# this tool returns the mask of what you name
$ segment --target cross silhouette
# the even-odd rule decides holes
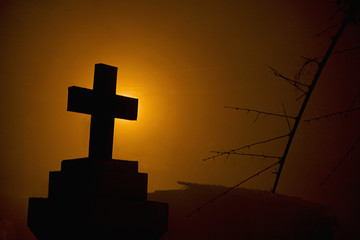
[[[89,158],[96,159],[112,159],[114,124],[114,118],[118,118],[130,120],[137,120],[138,99],[137,99],[116,95],[116,88],[117,68],[115,67],[103,64],[95,64],[95,69],[93,90],[74,86],[68,88],[68,101],[67,110],[87,114],[91,114],[90,139],[89,148]]]

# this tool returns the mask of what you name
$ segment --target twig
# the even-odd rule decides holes
[[[296,117],[273,113],[261,111],[253,109],[242,108],[236,107],[225,106],[225,108],[238,110],[250,112],[255,112],[261,114],[274,116],[278,117],[282,117],[287,118],[296,119]]]
[[[349,51],[357,50],[360,49],[360,46],[356,46],[356,47],[349,48],[336,51],[333,52],[332,55],[342,53]]]
[[[229,154],[240,155],[255,157],[270,158],[281,159],[281,156],[276,156],[260,154],[245,153],[231,152],[227,152],[215,151],[211,151],[211,152],[219,154],[222,154],[220,153],[231,155]]]
[[[347,110],[337,112],[328,114],[321,116],[305,120],[304,121],[304,122],[308,122],[307,123],[315,120],[319,120],[324,118],[328,118],[336,115],[347,114],[347,113],[355,111],[360,110],[360,107],[356,107],[358,108],[354,108]]]
[[[236,153],[236,151],[247,148],[249,148],[255,145],[262,144],[272,141],[287,137],[291,134],[287,134],[285,135],[284,135],[276,137],[269,139],[263,141],[257,142],[247,145],[234,149],[228,151],[222,152],[216,155],[203,159],[203,161],[206,161],[210,159],[214,159],[218,157],[222,156],[226,154],[229,154]]]
[[[298,86],[299,85],[300,85],[308,87],[308,85],[302,83],[289,78],[284,76],[284,75],[281,74],[275,69],[270,66],[268,67],[273,71],[274,75],[281,78],[285,80],[292,85],[305,94],[307,94],[307,92],[303,90],[303,89]]]
[[[352,109],[356,102],[357,98],[359,98],[360,96],[360,88],[357,93],[351,103],[348,109],[348,110]],[[348,113],[346,113],[345,116],[346,118],[348,115]]]
[[[307,66],[311,63],[316,63],[318,68],[319,65],[318,58],[309,58],[302,56],[300,57],[306,60],[305,62],[304,62],[299,70],[295,75],[295,77],[294,77],[297,82],[300,82],[301,77],[303,74]],[[305,85],[308,87],[309,87],[309,85]]]
[[[258,172],[242,181],[239,183],[229,188],[225,191],[213,197],[213,198],[206,202],[202,205],[191,212],[185,217],[189,217],[191,216],[213,202],[215,200],[222,196],[226,195],[228,193],[242,184],[255,177],[260,175],[262,173],[276,165],[281,161],[277,161],[279,162],[274,163]]]
[[[296,73],[294,78],[297,85],[301,83],[303,86],[309,87],[309,85],[304,84],[300,82],[300,79],[304,72],[307,66],[311,63],[316,63],[318,67],[320,63],[318,60],[319,59],[325,57],[323,56],[312,58],[310,58],[302,56],[300,57],[306,60],[302,65],[298,72]],[[350,51],[352,51],[360,49],[360,46],[356,46],[356,47],[349,48],[336,51],[334,51],[330,54],[333,55],[338,54]],[[285,77],[281,75],[280,77],[284,78]],[[287,80],[292,80],[290,79],[284,79]],[[279,74],[279,72],[276,73]]]
[[[341,25],[341,22],[337,22],[339,23],[336,23],[326,28],[314,36],[314,37],[318,37],[322,34],[339,25],[340,23]],[[339,10],[337,10],[336,12],[337,14]]]
[[[289,121],[288,116],[287,116],[285,107],[283,103],[282,104],[283,109],[284,113],[284,114],[286,117],[287,124],[289,128],[290,133],[292,131]]]
[[[312,58],[310,58],[302,56],[300,57],[306,60],[302,65],[298,72],[296,73],[293,81],[295,81],[294,83],[308,87],[309,87],[309,85],[301,83],[300,80],[300,79],[304,72],[306,67],[311,63],[316,63],[318,67],[320,63],[318,60],[319,59],[325,57],[323,56]],[[338,54],[346,52],[360,49],[360,46],[356,46],[356,47],[349,48],[336,51],[334,51],[330,54],[333,55]],[[287,78],[281,75],[278,77]],[[288,80],[292,80],[288,78],[284,80],[290,81]],[[278,70],[277,73],[278,74],[279,74]],[[338,25],[337,23],[335,26]]]
[[[314,57],[316,58],[310,58],[302,56],[300,57],[303,58],[306,60],[299,72],[301,72],[305,66],[309,63],[313,62],[318,64],[321,63],[317,60],[324,57],[325,56]],[[356,46],[354,47],[348,48],[335,51],[334,51],[330,54],[332,55],[338,54],[350,51],[352,51],[360,49],[360,46]],[[309,86],[309,85],[304,84],[304,86],[310,87]],[[299,83],[298,81],[295,82]],[[297,79],[296,77],[295,79]]]
[[[306,94],[302,94],[302,95],[296,98],[296,102],[297,101],[306,96]]]
[[[344,4],[341,4],[340,6],[339,0],[338,2],[338,7],[336,11],[334,11],[336,12],[332,14],[329,19],[331,21],[339,12],[344,11],[344,10],[343,6],[341,6],[342,5]]]
[[[308,61],[305,62],[312,62],[319,63],[318,58],[319,60],[319,57],[311,58],[303,56],[299,56],[302,58]],[[307,86],[309,86],[308,84]]]
[[[325,182],[337,169],[341,164],[349,155],[353,150],[360,140],[360,136],[359,136],[352,146],[350,148],[346,153],[344,156],[337,164],[329,173],[320,184],[321,187]]]

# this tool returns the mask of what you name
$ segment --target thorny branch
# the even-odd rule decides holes
[[[319,67],[319,63],[318,59],[320,58],[310,58],[302,56],[300,57],[306,60],[304,62],[302,65],[295,75],[295,81],[300,82],[301,78],[304,74],[304,73],[308,66],[309,67],[311,63],[315,63],[317,68]],[[307,85],[308,87],[311,85]]]
[[[349,48],[336,51],[333,52],[332,55],[342,53],[349,51],[357,50],[360,49],[360,46],[356,46],[356,47]]]
[[[289,139],[283,155],[278,162],[273,164],[253,175],[222,193],[214,197],[187,215],[189,217],[208,205],[218,198],[226,194],[240,185],[258,175],[278,164],[280,165],[276,173],[277,174],[272,192],[275,193],[276,189],[286,157],[296,131],[298,125],[300,121],[307,103],[314,88],[328,59],[331,55],[353,50],[360,49],[360,46],[337,51],[333,51],[335,45],[350,21],[356,22],[356,17],[359,17],[360,7],[358,0],[337,0],[338,6],[338,10],[334,15],[341,11],[345,12],[345,16],[336,34],[332,39],[331,43],[324,56],[316,58],[305,58],[306,60],[299,72],[295,76],[295,80],[286,77],[279,73],[278,71],[271,67],[270,68],[276,76],[282,78],[301,91],[303,94],[295,100],[305,97],[304,101],[296,118],[295,124],[289,134],[282,136],[259,142],[225,152],[220,152],[216,155],[205,159],[203,161],[225,155],[235,154],[237,150],[250,147],[254,145],[264,143],[285,137],[289,137]],[[317,63],[317,70],[310,85],[305,84],[300,82],[300,79],[306,67],[310,63]],[[336,166],[326,177],[321,184],[322,185],[328,178],[341,164],[353,150],[360,140],[360,136],[345,155]],[[353,102],[346,113],[354,110],[353,107],[357,98],[360,94],[360,90]],[[338,25],[339,24],[335,24],[326,29],[318,35]],[[306,87],[308,91],[305,91],[298,86]],[[285,115],[281,116],[286,117],[285,107],[284,109]],[[321,58],[321,62],[317,60]],[[345,8],[346,4],[349,7]],[[344,113],[340,112],[339,114]],[[244,109],[249,111],[248,109]]]
[[[300,96],[296,98],[296,102],[297,101],[302,98],[306,96],[306,94],[304,94],[300,95]]]
[[[305,60],[304,62],[297,73],[296,72],[294,79],[296,80],[293,80],[281,74],[276,70],[270,67],[276,76],[284,79],[293,83],[292,85],[296,87],[294,84],[300,85],[304,86],[308,88],[310,85],[305,84],[301,82],[300,81],[300,80],[306,69],[311,63],[315,63],[318,68],[320,63],[319,59],[323,58],[324,56],[317,57],[311,58],[300,56]],[[350,51],[359,50],[360,48],[360,46],[356,46],[354,47],[334,51],[330,54],[332,55],[338,54]],[[304,95],[305,94],[307,93],[303,91]],[[303,95],[299,97],[299,98],[303,97]],[[298,87],[296,88],[300,90]],[[338,24],[334,25],[337,26]]]
[[[358,98],[360,98],[360,89],[359,89],[356,95],[352,101],[348,109],[348,110],[352,109],[354,105],[355,105]],[[347,114],[346,112],[345,117],[347,117],[348,113]]]
[[[266,143],[283,138],[287,137],[291,134],[287,134],[285,135],[284,135],[276,137],[269,139],[263,141],[257,142],[247,145],[234,149],[228,151],[220,152],[217,154],[213,156],[203,159],[203,161],[206,161],[210,159],[214,159],[221,156],[231,154],[235,154],[237,150],[238,152],[239,150],[249,148],[253,146]]]
[[[315,37],[318,37],[325,33],[331,29],[335,28],[336,27],[342,23],[340,22],[338,22],[336,23],[332,25],[331,25],[318,33],[318,34],[315,35]],[[335,14],[339,12],[339,9],[338,9]]]
[[[289,78],[283,75],[275,69],[273,67],[269,66],[269,67],[273,72],[275,76],[281,78],[285,80],[299,90],[305,94],[307,94],[307,92],[300,87],[299,86],[299,85],[305,87],[309,88],[309,86],[308,85],[295,80]]]
[[[303,64],[299,72],[303,72],[301,71],[310,63],[314,63],[318,64],[321,62],[317,61],[325,56],[313,57],[315,58],[310,58],[303,56],[300,57],[306,60]],[[347,48],[335,51],[334,51],[330,54],[332,55],[338,54],[350,51],[359,50],[360,48],[360,46],[354,46],[356,47]],[[296,76],[295,79],[298,79]],[[307,86],[310,86],[308,85],[304,84]],[[294,80],[297,82],[299,81]],[[296,74],[299,75],[299,74],[300,73]]]
[[[360,110],[360,107],[355,107],[357,108],[354,108],[347,110],[337,112],[328,114],[321,116],[305,120],[303,121],[308,123],[315,120],[319,120],[324,118],[328,118],[338,115],[347,114],[354,111]]]
[[[287,81],[292,85],[302,92],[303,94],[296,99],[297,100],[298,100],[303,97],[308,93],[299,86],[307,87],[307,90],[310,86],[300,81],[302,76],[304,73],[306,69],[311,63],[315,63],[318,69],[320,63],[319,59],[323,58],[324,56],[317,57],[311,58],[300,56],[305,60],[299,70],[295,75],[294,78],[295,80],[289,78],[285,76],[275,69],[271,67],[269,67],[277,77],[281,78]],[[342,53],[350,51],[359,50],[360,46],[355,46],[355,47],[343,49],[335,51],[334,51],[329,55],[333,55]],[[338,24],[334,25],[337,26]]]
[[[290,133],[292,131],[291,126],[289,122],[289,117],[287,115],[286,110],[284,104],[282,104],[283,109],[284,113],[284,114],[286,117],[287,124],[289,128]]]
[[[286,115],[280,114],[279,114],[268,112],[261,111],[253,109],[242,108],[236,107],[225,106],[224,108],[232,109],[237,110],[245,111],[250,112],[254,112],[260,114],[273,116],[280,117],[295,119],[297,118],[293,116],[288,116],[285,114]]]
[[[219,198],[220,197],[225,195],[239,186],[244,183],[255,177],[268,170],[274,166],[280,163],[280,161],[278,161],[274,163],[258,172],[242,181],[239,183],[229,188],[225,191],[213,197],[213,198],[206,202],[202,205],[191,212],[187,215],[185,216],[188,217],[189,217],[198,212],[205,207],[210,204],[215,200]]]
[[[324,56],[318,66],[318,68],[309,87],[306,95],[298,114],[298,116],[296,120],[292,130],[290,134],[288,142],[284,151],[283,157],[281,159],[278,173],[276,177],[272,193],[275,193],[280,176],[286,159],[288,153],[293,139],[295,135],[296,131],[307,104],[319,78],[334,48],[343,32],[348,25],[350,21],[350,17],[349,15],[344,18],[342,23],[335,36],[333,37],[329,47],[328,48]]]
[[[255,157],[270,158],[281,159],[281,156],[276,156],[260,154],[244,153],[233,152],[231,153],[227,152],[215,151],[210,151],[217,154],[226,154],[231,155],[229,154],[239,155]]]

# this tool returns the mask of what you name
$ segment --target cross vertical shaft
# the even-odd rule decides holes
[[[113,144],[114,124],[114,118],[112,114],[106,114],[106,112],[112,108],[111,101],[107,101],[103,104],[99,104],[110,97],[116,95],[116,86],[117,68],[111,66],[100,64],[96,64],[95,67],[93,90],[96,97],[94,112],[91,116],[90,136],[89,145],[89,158],[100,158],[111,159],[112,157]],[[106,104],[111,104],[107,106]]]

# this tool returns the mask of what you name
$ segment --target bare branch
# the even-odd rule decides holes
[[[340,23],[341,25],[341,22],[337,22],[339,23],[336,23],[326,28],[314,36],[314,37],[318,37],[323,34],[330,30],[331,29],[332,29],[339,25]],[[339,9],[335,12],[338,13]]]
[[[302,56],[300,57],[306,60],[305,61],[295,75],[295,81],[299,83],[301,78],[304,73],[306,69],[311,63],[315,63],[317,66],[318,67],[319,65],[318,58],[309,58]],[[309,85],[303,84],[304,85],[308,87],[309,89]]]
[[[266,143],[280,139],[284,138],[289,136],[291,134],[287,134],[285,135],[284,135],[276,137],[269,139],[263,141],[257,142],[247,145],[234,149],[227,151],[221,152],[213,156],[203,159],[203,161],[206,161],[210,159],[214,159],[221,156],[226,155],[232,154],[239,150],[252,147],[253,146]]]
[[[356,46],[356,47],[349,48],[336,51],[333,52],[332,55],[342,53],[349,51],[357,50],[360,49],[360,46]]]
[[[198,212],[205,207],[210,204],[214,201],[220,197],[225,195],[239,186],[244,183],[257,176],[276,165],[280,163],[280,161],[276,161],[278,162],[274,163],[258,172],[242,181],[239,183],[229,188],[225,191],[215,196],[205,203],[188,214],[186,217],[189,217]]]
[[[231,154],[237,155],[241,155],[255,157],[270,158],[277,159],[281,159],[281,156],[276,156],[260,154],[244,153],[232,152],[228,152],[214,151],[210,151],[217,154],[227,154],[229,156]]]
[[[325,118],[329,118],[337,115],[346,114],[350,112],[351,112],[355,111],[360,110],[360,107],[356,107],[358,108],[354,108],[347,110],[337,112],[328,114],[321,116],[305,120],[303,121],[306,122],[310,122],[315,120],[319,120]]]
[[[270,66],[268,67],[273,71],[274,75],[285,80],[299,90],[305,94],[306,94],[306,91],[305,91],[301,88],[297,85],[300,85],[308,87],[308,85],[304,84],[289,78],[284,76],[284,75],[281,74],[275,69]]]
[[[232,153],[238,155],[242,155],[254,157],[270,158],[277,159],[281,159],[281,156],[275,156],[269,155],[259,154],[243,153]]]
[[[360,6],[357,0],[337,0],[337,4],[340,12],[341,10],[347,18],[348,17],[352,22],[357,23],[359,19],[357,18],[360,17]]]
[[[296,102],[297,101],[306,96],[306,94],[302,94],[302,95],[296,98]]]
[[[296,79],[298,79],[299,72],[300,74],[309,63],[314,63],[319,64],[320,62],[318,61],[319,59],[325,57],[323,56],[316,57],[314,58],[310,58],[302,56],[300,57],[306,60],[298,72],[298,73],[295,78]],[[334,51],[330,54],[332,55],[338,54],[350,51],[359,50],[360,48],[360,46],[355,46],[355,47],[343,49],[335,51]],[[295,81],[298,84],[309,87],[309,85],[303,84],[295,80]]]
[[[321,62],[318,61],[319,57],[313,58],[306,57],[304,56],[299,56],[302,58],[306,60],[306,62],[310,62],[308,63],[312,62],[317,63],[319,64]],[[308,86],[310,85],[305,85]]]
[[[287,124],[289,128],[290,133],[292,131],[289,121],[288,116],[287,116],[285,107],[283,103],[282,104],[283,109],[284,113],[284,114],[286,117]]]
[[[349,155],[353,150],[360,140],[360,136],[359,136],[352,146],[350,148],[346,153],[344,156],[337,164],[329,173],[320,184],[321,187],[326,181],[338,168],[342,163]]]
[[[285,148],[284,153],[279,165],[279,170],[277,175],[275,181],[272,193],[275,193],[284,164],[297,129],[305,109],[309,101],[311,95],[315,87],[316,83],[317,83],[324,68],[334,48],[343,32],[348,25],[350,21],[350,13],[343,20],[343,21],[335,36],[333,37],[331,42],[325,54],[320,63],[309,88],[298,114],[297,118],[294,124],[293,129],[290,134],[288,142]]]
[[[351,103],[348,109],[348,112],[351,108],[352,109],[356,102],[359,97],[360,99],[360,88],[357,93]],[[348,115],[348,113],[346,113],[345,116],[346,118]]]
[[[294,119],[296,119],[296,117],[273,113],[261,111],[253,109],[242,108],[236,107],[225,106],[224,108],[239,110],[244,111],[251,112],[255,112],[259,114],[268,115],[279,117],[289,118]]]
[[[335,16],[339,13],[343,11],[344,11],[343,5],[342,7],[338,2],[338,7],[336,11],[330,16],[329,20],[332,21],[330,20],[334,19]]]
[[[259,117],[260,115],[261,114],[257,114],[256,118],[255,118],[253,123],[255,123]]]

